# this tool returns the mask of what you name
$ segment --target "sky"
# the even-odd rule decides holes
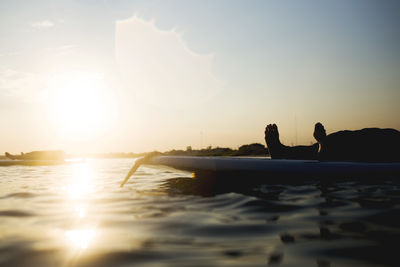
[[[69,153],[136,152],[177,149],[215,147],[236,147],[255,142],[264,143],[264,128],[268,123],[278,124],[282,143],[289,145],[312,144],[313,125],[321,121],[329,133],[340,130],[373,127],[400,129],[400,16],[400,1],[341,0],[333,1],[279,1],[231,0],[177,1],[163,0],[155,1],[101,0],[37,1],[0,0],[0,149],[14,153],[51,149],[61,149]]]

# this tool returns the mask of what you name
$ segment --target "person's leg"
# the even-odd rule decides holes
[[[290,147],[282,144],[279,139],[279,133],[276,124],[268,124],[265,130],[265,140],[267,144],[271,158],[276,159],[316,159],[318,150],[318,143],[310,146],[296,146]]]
[[[279,139],[279,133],[275,124],[268,124],[265,129],[265,139],[271,158],[280,159],[278,158],[283,158],[284,150],[283,146],[284,147],[281,143]]]
[[[314,132],[313,135],[317,142],[322,143],[324,142],[327,135],[323,125],[319,122],[315,124]]]
[[[327,136],[324,128],[322,124],[318,123],[315,125],[314,136],[319,143],[318,158],[319,160],[342,161],[356,161],[379,162],[387,162],[400,161],[400,154],[397,152],[400,151],[400,132],[394,129],[365,128],[365,129],[349,131],[349,130],[338,131]]]
[[[379,162],[400,162],[400,132],[394,129],[367,128],[359,130],[352,131],[353,136],[351,153],[349,152],[347,153],[351,156],[350,160],[360,161]]]

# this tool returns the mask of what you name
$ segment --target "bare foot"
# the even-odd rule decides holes
[[[281,143],[279,139],[279,134],[278,129],[276,124],[270,124],[266,126],[265,133],[265,139],[271,158],[281,158],[282,154],[283,145]]]
[[[326,132],[323,125],[319,122],[315,124],[315,127],[313,135],[314,137],[320,144],[324,142],[326,137]]]

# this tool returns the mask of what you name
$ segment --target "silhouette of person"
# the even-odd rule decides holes
[[[320,123],[316,123],[313,135],[318,142],[309,146],[285,146],[280,142],[278,129],[276,124],[270,124],[266,126],[265,133],[265,140],[268,147],[271,158],[276,159],[316,159],[321,160],[344,161],[381,162],[400,162],[400,131],[393,129],[367,128],[353,131],[346,130],[333,133],[327,135],[324,126]]]

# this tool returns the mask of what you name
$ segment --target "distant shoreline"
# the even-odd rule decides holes
[[[249,144],[243,145],[236,149],[221,147],[209,147],[201,149],[194,149],[190,146],[187,147],[186,150],[179,150],[173,149],[162,153],[165,155],[188,156],[229,156],[233,157],[238,156],[269,156],[269,152],[267,148],[263,145],[259,143],[253,143]],[[131,152],[122,152],[100,153],[79,153],[67,154],[66,158],[135,158],[144,156],[152,152],[137,153]],[[8,158],[4,155],[0,155],[0,160],[8,160]]]
[[[243,145],[236,149],[220,147],[209,147],[201,149],[194,149],[190,146],[187,147],[186,150],[179,150],[173,149],[162,153],[165,155],[188,156],[229,156],[233,157],[238,156],[269,156],[269,152],[267,148],[263,145],[259,143],[253,143],[249,144]],[[128,153],[124,152],[98,153],[79,153],[67,154],[66,158],[104,158],[108,159],[115,158],[135,158],[144,156],[152,152],[137,153],[129,152]],[[8,160],[8,158],[4,155],[0,155],[0,160]]]
[[[253,156],[269,156],[269,152],[267,148],[263,145],[258,143],[254,143],[250,144],[243,145],[236,149],[220,147],[209,147],[202,149],[194,149],[190,146],[187,147],[186,150],[179,150],[173,149],[162,153],[165,155],[193,156]],[[127,153],[123,152],[101,153],[82,153],[68,154],[66,158],[135,158],[144,156],[155,151],[151,152],[137,153],[129,152]]]

